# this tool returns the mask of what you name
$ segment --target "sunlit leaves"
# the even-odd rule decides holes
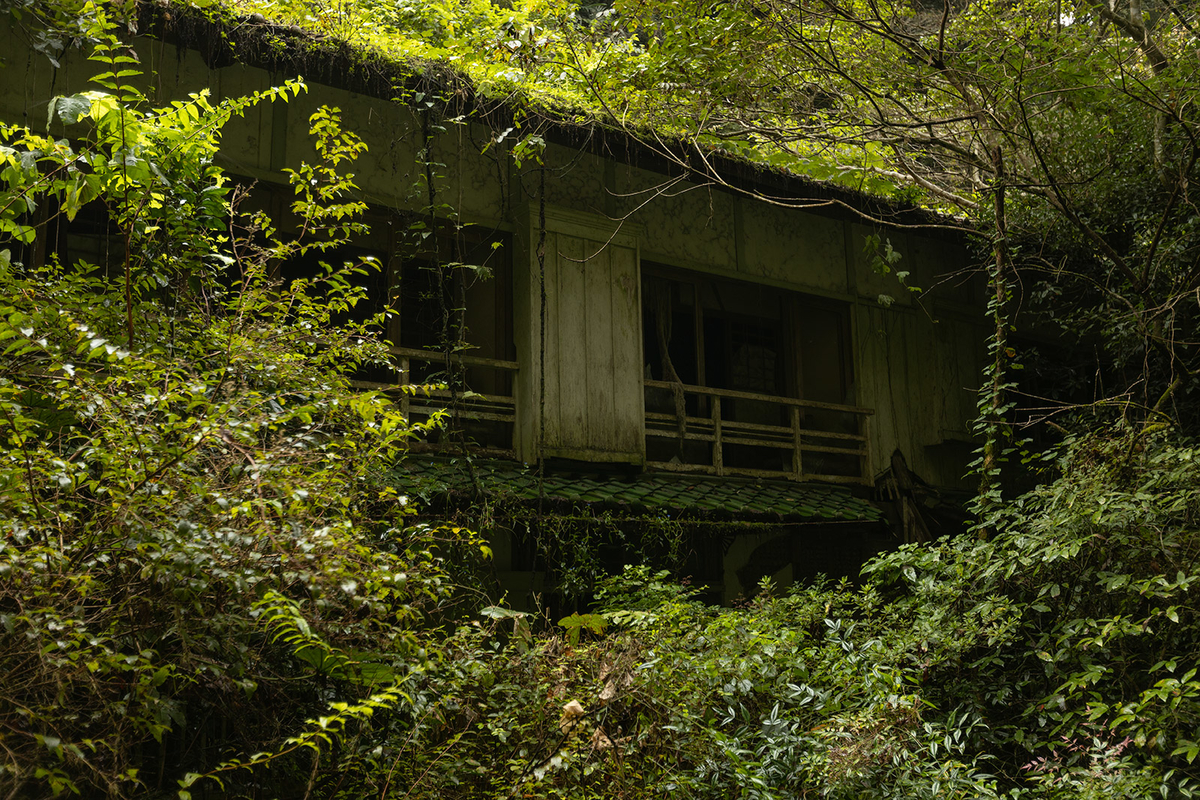
[[[343,197],[354,186],[341,171],[364,149],[329,110],[314,118],[321,162],[295,171],[318,178],[319,190],[299,190],[294,212],[307,227],[281,234],[261,215],[241,218],[222,170],[213,163],[222,124],[261,101],[284,101],[304,88],[298,81],[247,97],[214,101],[204,92],[155,110],[127,86],[138,66],[97,7],[88,5],[81,18],[105,67],[96,90],[53,100],[51,127],[72,126],[71,141],[0,125],[0,444],[0,672],[0,784],[36,794],[107,793],[133,797],[179,778],[190,785],[212,771],[229,787],[270,761],[277,781],[293,767],[295,750],[330,752],[349,726],[406,700],[398,683],[429,665],[429,618],[450,603],[453,584],[443,552],[461,545],[476,559],[481,550],[468,531],[405,525],[411,509],[379,482],[425,425],[410,424],[388,397],[350,388],[353,369],[388,358],[369,325],[339,320],[363,293],[353,278],[375,264],[335,264],[287,286],[276,280],[274,259],[306,251],[298,233],[329,249],[361,231],[362,205]],[[31,218],[41,208],[70,218],[94,200],[102,204],[127,247],[100,265],[31,254],[48,226]],[[236,745],[252,755],[235,762],[222,726],[240,729]],[[131,286],[115,281],[122,260]]]

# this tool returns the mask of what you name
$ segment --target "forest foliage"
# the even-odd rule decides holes
[[[350,323],[367,263],[327,263],[314,277],[281,282],[274,267],[295,255],[323,255],[362,230],[351,170],[364,145],[327,109],[310,119],[320,161],[291,167],[297,228],[284,230],[251,205],[215,162],[222,124],[254,103],[286,102],[305,88],[299,81],[247,98],[190,97],[157,108],[133,86],[140,68],[105,5],[15,2],[8,17],[41,32],[44,50],[85,47],[98,74],[91,91],[52,100],[50,113],[79,133],[61,141],[7,122],[0,126],[0,501],[0,792],[6,796],[209,797],[1103,797],[1192,796],[1200,779],[1200,582],[1200,452],[1193,441],[1198,217],[1189,193],[1197,156],[1190,64],[1196,52],[1189,8],[983,3],[933,8],[865,4],[633,3],[588,7],[554,3],[289,4],[229,7],[290,15],[322,34],[458,64],[483,92],[534,99],[805,172],[924,202],[974,224],[991,267],[997,334],[981,419],[998,447],[979,465],[986,475],[1022,452],[1008,432],[1012,288],[1025,279],[1067,329],[1103,347],[1123,390],[1072,418],[1060,449],[1042,457],[1044,485],[1015,498],[990,481],[975,535],[902,548],[869,564],[862,586],[819,584],[781,594],[768,584],[740,609],[709,608],[669,575],[634,566],[599,583],[593,610],[555,624],[496,605],[473,589],[488,546],[468,530],[414,523],[409,502],[380,479],[422,431],[383,396],[350,388],[353,370],[387,358],[370,322]],[[99,202],[114,224],[113,257],[105,264],[33,262],[39,207],[69,217]]]

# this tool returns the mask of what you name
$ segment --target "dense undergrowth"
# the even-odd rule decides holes
[[[74,143],[0,125],[0,343],[0,517],[0,675],[0,795],[19,798],[67,794],[119,797],[171,794],[207,775],[199,792],[259,792],[268,773],[272,792],[292,794],[323,785],[322,758],[354,720],[401,703],[407,687],[434,661],[441,623],[467,593],[448,565],[467,573],[487,549],[469,532],[412,524],[405,501],[379,479],[422,428],[405,420],[391,399],[349,387],[352,372],[387,356],[370,325],[345,322],[364,293],[356,278],[373,264],[326,264],[311,277],[283,283],[273,273],[286,260],[325,252],[361,231],[351,177],[342,173],[363,147],[327,110],[310,120],[320,162],[294,169],[296,229],[282,235],[263,214],[238,212],[243,196],[213,163],[223,123],[256,102],[283,102],[305,88],[298,82],[251,97],[211,101],[203,94],[155,110],[128,81],[138,70],[100,7],[88,5],[74,18],[92,48],[97,90],[50,101],[51,112],[83,135]],[[48,227],[103,205],[111,253],[106,263],[64,263],[38,249]]]
[[[606,582],[596,612],[609,624],[602,635],[531,637],[522,617],[466,625],[446,644],[453,664],[429,678],[430,690],[449,699],[439,723],[446,754],[431,768],[417,768],[424,790],[437,796],[790,798],[795,797],[1183,797],[1197,789],[1200,635],[1196,617],[1200,450],[1175,442],[1116,435],[1072,442],[1062,465],[1064,477],[1017,500],[991,541],[963,538],[901,549],[868,565],[866,587],[815,586],[775,597],[769,587],[744,610],[719,609],[693,602],[686,589],[638,567]]]

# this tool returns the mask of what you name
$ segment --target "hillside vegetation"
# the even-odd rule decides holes
[[[4,797],[375,797],[1048,798],[1190,796],[1200,783],[1200,451],[1193,441],[1198,217],[1189,193],[1199,149],[1185,69],[1195,52],[1190,11],[1079,6],[1071,19],[1034,4],[980,4],[942,13],[854,4],[795,9],[758,4],[572,6],[475,3],[263,7],[322,33],[455,64],[481,89],[522,103],[538,97],[611,123],[637,111],[639,125],[802,166],[815,158],[842,177],[841,155],[855,153],[854,170],[973,219],[995,288],[993,363],[981,402],[980,496],[973,535],[898,550],[867,565],[862,588],[821,583],[781,594],[769,585],[738,609],[703,606],[688,585],[639,565],[599,582],[592,612],[550,621],[500,607],[476,590],[489,548],[469,530],[413,522],[410,504],[381,479],[422,431],[383,396],[350,389],[350,374],[387,356],[370,323],[346,323],[371,263],[329,264],[311,278],[279,283],[272,265],[329,250],[362,232],[351,172],[363,144],[327,109],[309,119],[320,160],[290,166],[300,233],[283,233],[262,213],[240,213],[243,194],[214,164],[223,123],[253,103],[286,102],[304,87],[295,82],[247,99],[198,95],[157,109],[128,82],[141,68],[121,42],[121,7],[33,1],[9,5],[8,20],[39,37],[49,55],[78,44],[94,59],[94,90],[53,100],[51,115],[87,129],[75,142],[0,122],[0,666],[0,789]],[[1054,321],[1091,337],[1123,390],[1062,418],[1062,445],[1034,457],[1011,428],[1010,287],[1023,276],[1053,300]],[[122,245],[107,265],[26,259],[44,232],[30,221],[44,203],[70,218],[91,202],[103,204]],[[864,59],[902,48],[908,99],[877,70],[858,73],[836,59],[843,37],[882,37]],[[1041,487],[1015,496],[1004,479],[1021,457],[1040,470]],[[904,140],[893,135],[919,95],[938,116]],[[846,83],[793,81],[823,52]],[[1061,67],[1089,35],[1096,55],[1073,73]],[[830,32],[809,52],[794,32],[811,23]],[[977,50],[983,34],[1010,49]],[[1014,90],[1014,75],[1047,82]],[[1030,70],[1010,71],[1017,50]],[[1113,169],[1078,180],[1097,163]]]

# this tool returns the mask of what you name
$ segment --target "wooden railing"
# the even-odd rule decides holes
[[[411,393],[400,387],[423,381],[413,379],[413,361],[428,364],[434,374],[447,372],[446,355],[440,352],[393,346],[389,348],[398,373],[396,383],[356,381],[354,385],[393,392],[402,412],[412,419],[427,419],[439,410],[451,413],[450,430],[467,432],[469,444],[472,422],[477,429],[505,427],[507,432],[490,436],[491,441],[474,441],[478,449],[497,456],[514,457],[510,428],[516,422],[516,399],[514,395],[512,375],[519,370],[519,362],[487,358],[459,353],[450,354],[456,376],[464,376],[468,369],[492,373],[493,384],[509,387],[506,392],[485,393],[468,390],[469,382],[455,389],[436,389]],[[425,445],[418,445],[413,449],[438,449],[438,442]]]
[[[669,460],[648,460],[647,467],[672,471],[783,478],[801,481],[821,481],[843,483],[867,483],[867,418],[874,413],[870,409],[769,395],[646,379],[647,410],[645,415],[648,457],[653,449],[652,441],[676,440],[679,453]],[[744,421],[746,416],[778,416],[781,425]],[[667,413],[650,409],[652,395],[658,408],[673,405],[676,411]],[[743,413],[753,407],[758,414]]]

